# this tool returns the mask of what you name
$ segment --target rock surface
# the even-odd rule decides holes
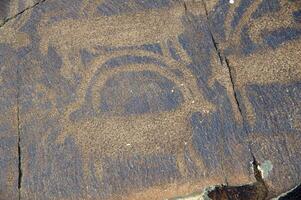
[[[0,16],[3,22],[0,28],[0,108],[2,114],[0,118],[0,199],[120,199],[131,200],[140,199],[246,199],[245,193],[251,199],[270,199],[296,187],[301,181],[301,5],[299,1],[272,0],[236,0],[232,2],[224,0],[202,1],[186,0],[135,0],[69,1],[65,0],[23,1],[4,1]]]

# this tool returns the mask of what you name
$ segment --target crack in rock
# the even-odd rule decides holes
[[[254,156],[253,157],[252,165],[254,174],[256,181],[255,183],[236,186],[220,185],[210,186],[206,188],[201,192],[197,192],[184,196],[177,197],[169,199],[170,200],[264,200],[267,198],[268,194],[268,189],[263,179],[263,176],[261,171],[260,170],[260,165],[256,160]]]
[[[18,196],[19,200],[21,199],[21,188],[23,175],[22,166],[22,158],[21,143],[20,118],[20,82],[21,78],[20,74],[19,67],[17,67],[16,74],[16,78],[17,78],[16,82],[17,88],[16,101],[17,105],[17,109],[16,113],[17,117],[17,129],[18,139],[17,143],[18,153]]]
[[[37,6],[47,0],[42,0],[40,1],[39,1],[34,4],[33,5],[26,8],[14,15],[10,17],[4,18],[1,23],[1,20],[0,23],[0,28],[4,26],[5,24],[11,20],[12,20],[18,17],[24,13],[25,11],[33,9]]]

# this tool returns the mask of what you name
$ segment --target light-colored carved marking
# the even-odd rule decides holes
[[[58,47],[73,48],[78,49],[83,47],[92,46],[96,44],[101,44],[105,46],[124,46],[139,45],[161,41],[163,41],[173,36],[176,36],[183,32],[183,28],[180,21],[183,12],[178,6],[170,10],[155,10],[145,13],[138,13],[119,16],[104,17],[82,20],[65,20],[48,27],[40,27],[39,32],[42,38],[40,47],[42,52],[47,52],[48,43]]]
[[[229,5],[229,10],[226,14],[225,21],[224,20],[225,26],[225,31],[224,29],[226,40],[227,42],[233,30],[231,24],[232,20],[234,16],[235,12],[234,10],[239,6],[240,2],[240,0],[236,0],[234,3]]]
[[[19,1],[8,1],[9,3],[9,7],[8,5],[9,10],[7,14],[8,14],[8,17],[13,16],[19,12],[18,7],[19,9],[18,2]]]
[[[128,55],[121,52],[117,52],[113,55],[109,54],[96,60],[84,71],[83,80],[77,94],[77,102],[73,103],[68,106],[60,123],[63,127],[62,133],[57,140],[62,142],[66,136],[71,134],[82,147],[84,155],[88,155],[92,149],[101,152],[102,156],[116,156],[121,153],[124,155],[135,153],[147,155],[162,153],[178,154],[179,148],[184,148],[184,141],[191,145],[192,136],[192,132],[189,118],[193,112],[199,111],[207,114],[215,108],[203,97],[198,87],[196,78],[186,66],[169,58],[158,55],[155,58],[165,63],[169,67],[163,67],[152,64],[134,64],[126,65],[109,69],[103,69],[92,85],[92,102],[96,103],[101,98],[99,91],[103,86],[108,78],[117,73],[130,71],[129,72],[148,70],[156,72],[174,82],[175,84],[182,93],[184,97],[184,102],[178,106],[174,111],[154,113],[147,113],[139,115],[117,116],[108,115],[99,113],[98,117],[92,116],[74,123],[69,118],[70,114],[80,108],[85,102],[85,97],[87,90],[90,86],[91,82],[90,80],[94,77],[96,73],[107,60],[124,55]],[[198,167],[204,169],[202,162],[194,160],[202,159],[190,147],[189,150],[193,157],[192,158]],[[183,78],[179,78],[169,71],[172,69],[179,69],[183,74]],[[144,52],[139,51],[131,51],[132,55],[139,56],[149,55],[149,52]],[[180,154],[176,156],[180,163],[184,159]],[[185,166],[180,166],[180,172],[185,171]]]
[[[233,69],[233,75],[235,79],[235,83],[236,87],[241,88],[241,96],[246,108],[246,113],[248,121],[252,124],[255,122],[255,118],[252,106],[247,97],[247,95],[244,87],[249,84],[264,84],[280,82],[283,83],[287,83],[301,78],[301,72],[300,65],[297,58],[301,56],[298,45],[295,41],[285,43],[289,45],[282,45],[276,49],[267,51],[263,49],[247,56],[243,56],[239,53],[236,55],[229,55],[230,64]],[[292,12],[298,9],[295,3],[284,1],[280,1],[281,5],[281,10],[258,19],[252,19],[251,16],[262,1],[258,0],[253,2],[251,6],[247,9],[235,30],[232,30],[231,23],[233,17],[233,13],[227,15],[226,22],[226,32],[229,36],[228,40],[220,45],[226,47],[231,45],[238,46],[240,45],[240,36],[241,30],[244,25],[248,25],[251,39],[258,44],[262,44],[262,31],[272,31],[284,27],[299,27],[300,25],[294,22],[292,18]],[[215,77],[214,74],[226,74],[218,71],[213,73],[213,75],[208,82],[210,86],[216,79],[227,85],[227,77]],[[230,97],[234,95],[228,90],[227,91]],[[230,8],[230,12],[234,12],[234,8]],[[217,70],[216,69],[213,64],[213,71]]]
[[[174,48],[175,48],[179,56],[183,62],[189,64],[187,63],[191,63],[191,59],[185,50],[184,50],[179,42],[179,41],[178,37],[173,37],[172,36],[171,41],[173,41]]]
[[[135,51],[131,51],[131,55],[140,56],[147,56],[151,55],[159,60],[163,61],[166,65],[175,69],[180,69],[184,76],[183,82],[169,72],[171,68],[169,69],[163,67],[151,65],[147,64],[151,69],[162,74],[170,74],[172,80],[177,82],[180,88],[186,87],[193,88],[194,94],[196,95],[200,93],[200,91],[197,85],[197,79],[187,67],[183,64],[175,61],[169,58],[155,54],[139,50]],[[84,97],[86,93],[86,89],[88,88],[89,82],[98,69],[108,60],[125,55],[130,55],[123,52],[115,52],[113,53],[107,53],[107,55],[102,55],[106,57],[101,57],[97,59],[92,63],[90,67],[83,71],[82,82],[80,88],[77,92],[78,100],[77,102],[69,105],[67,109],[69,111],[74,109],[74,106],[84,103]],[[112,71],[117,70],[123,70],[124,68],[128,68],[128,66],[123,66],[113,69],[111,69]],[[143,70],[142,66],[136,65],[136,70]],[[199,100],[205,102],[203,97],[198,95]],[[71,113],[65,113],[65,117]],[[123,69],[117,69],[121,67]],[[130,71],[131,67],[129,70]]]
[[[144,68],[145,70],[145,66],[152,71],[155,71],[172,81],[177,85],[184,96],[184,102],[185,106],[187,103],[187,109],[194,110],[196,111],[200,109],[204,109],[208,108],[209,104],[205,106],[201,106],[202,102],[206,102],[206,100],[200,95],[196,84],[196,80],[195,80],[190,76],[187,77],[182,80],[183,79],[179,80],[176,79],[177,77],[171,73],[166,69],[150,64],[140,65],[142,64],[132,64],[132,65],[124,67],[119,67],[102,73],[102,74],[98,79],[93,88],[92,91],[93,100],[96,102],[92,104],[96,105],[97,104],[99,99],[100,99],[100,94],[98,89],[102,87],[105,83],[107,80],[106,78],[110,77],[115,74],[117,74],[121,72],[126,72],[128,71],[133,72],[137,71],[135,72],[143,71]],[[180,85],[183,84],[183,86]]]
[[[295,6],[291,3],[287,3],[281,2],[281,7],[280,11],[271,14],[252,21],[249,26],[250,36],[252,40],[256,43],[262,43],[262,35],[261,35],[263,30],[267,32],[275,30],[282,28],[293,26],[298,26],[301,28],[300,24],[295,23],[292,17],[292,12],[296,11],[301,8],[296,6]]]
[[[23,46],[27,46],[28,45],[30,41],[26,33],[19,32],[12,28],[8,27],[6,27],[6,31],[0,31],[0,43],[4,43],[9,42],[14,48],[18,48]]]
[[[238,123],[242,123],[242,118],[235,100],[233,88],[230,77],[229,73],[229,69],[225,65],[221,65],[218,55],[215,54],[217,53],[214,53],[210,55],[211,59],[210,58],[212,65],[211,69],[212,71],[212,75],[209,77],[208,82],[208,86],[211,87],[215,84],[216,81],[226,88],[226,92],[232,106],[232,108],[235,114],[234,115],[235,119]]]
[[[166,10],[158,9],[152,10],[148,12],[139,12],[139,13],[116,16],[94,18],[90,18],[82,20],[74,20],[68,19],[49,26],[44,22],[40,23],[45,25],[39,26],[38,31],[41,37],[40,48],[43,54],[47,53],[48,46],[54,46],[60,55],[65,55],[65,52],[76,51],[83,48],[90,49],[96,45],[109,46],[107,47],[136,46],[146,44],[158,43],[162,41],[166,41],[169,38],[174,38],[183,32],[181,17],[183,14],[183,10],[181,6],[176,6],[171,9]],[[77,72],[78,68],[70,63],[67,56],[63,56],[63,60],[62,75],[67,78],[72,71]]]
[[[184,130],[181,132],[186,132],[185,128],[188,121],[186,118],[188,114],[194,111],[201,111],[205,110],[205,113],[209,112],[212,108],[211,104],[206,103],[205,99],[199,94],[200,92],[196,83],[196,80],[187,69],[185,70],[180,68],[184,75],[184,80],[177,80],[173,74],[168,74],[168,70],[162,69],[164,68],[157,66],[153,66],[148,64],[143,66],[147,69],[158,72],[166,77],[168,77],[175,82],[184,95],[184,103],[175,111],[183,114],[175,114],[174,112],[166,113],[165,112],[157,114],[147,114],[136,116],[127,116],[125,121],[122,119],[125,117],[109,117],[107,123],[111,124],[110,122],[116,121],[111,125],[116,126],[117,122],[123,121],[126,125],[128,121],[134,120],[131,122],[139,127],[131,127],[129,134],[136,132],[137,133],[141,132],[142,134],[144,128],[149,126],[145,123],[152,119],[157,123],[151,124],[153,131],[157,131],[162,130],[162,132],[166,132],[168,133],[173,132],[174,127],[179,126],[175,132],[179,133],[179,130]],[[64,114],[66,118],[62,124],[70,124],[69,118],[69,114],[79,108],[84,102],[84,98],[86,90],[87,89],[83,89],[88,87],[89,82],[85,81],[83,85],[79,91],[79,101],[70,106],[65,114]],[[124,71],[139,71],[144,70],[138,65],[130,65],[108,70],[109,74],[105,73],[100,76],[102,77],[110,77],[112,74]],[[105,83],[106,79],[98,77],[100,82],[96,84],[96,88],[100,88]],[[89,73],[91,77],[95,72],[98,68],[96,67],[102,65],[97,61],[93,73]],[[163,122],[167,120],[176,117],[174,123],[174,124],[166,122],[165,125]],[[103,127],[96,123],[96,128],[102,130]],[[98,95],[97,91],[92,93],[94,93],[93,97]],[[169,130],[164,131],[164,127],[172,127],[167,129]],[[107,118],[103,115],[101,120],[105,120]],[[157,119],[162,118],[162,120],[154,120]],[[114,127],[111,127],[111,130],[114,130]],[[133,142],[129,141],[125,143],[131,143]],[[86,76],[85,80],[89,80]],[[186,111],[186,114],[181,113]],[[96,131],[94,129],[91,133]],[[99,119],[95,120],[99,122]],[[106,127],[110,127],[107,124]],[[69,133],[71,131],[65,131]],[[119,126],[116,131],[120,128]]]
[[[195,164],[199,172],[204,176],[205,176],[207,172],[206,173],[206,168],[204,163],[202,159],[200,159],[200,156],[196,149],[194,147],[192,143],[187,143],[188,148],[190,156],[192,159],[191,161]],[[192,138],[192,134],[190,138],[191,140]]]
[[[254,1],[247,9],[241,17],[239,23],[235,28],[236,29],[232,29],[231,24],[230,22],[225,30],[232,30],[229,35],[229,44],[239,44],[240,42],[240,37],[241,31],[244,25],[251,23],[251,16],[258,7],[258,5],[263,1],[261,0],[256,0],[258,1]]]
[[[263,84],[276,83],[278,82],[283,84],[291,82],[295,80],[301,80],[301,70],[299,60],[295,58],[301,58],[300,45],[284,45],[272,51],[269,51],[269,54],[264,53],[260,53],[253,54],[247,57],[230,56],[231,64],[234,70],[233,71],[237,81],[235,83],[237,88],[243,88],[250,83],[255,84]],[[248,120],[249,122],[253,123],[255,122],[255,118],[252,105],[249,103],[245,89],[241,89],[241,95],[246,105],[246,109]]]

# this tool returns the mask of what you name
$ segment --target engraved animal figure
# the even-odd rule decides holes
[[[241,0],[229,5],[228,1],[220,0],[210,14],[211,28],[218,43],[219,47],[230,62],[230,66],[233,66],[233,72],[235,80],[235,84],[238,88],[242,88],[241,93],[242,98],[246,98],[247,95],[244,87],[249,84],[269,84],[277,82],[286,83],[295,80],[300,80],[301,76],[301,70],[297,57],[301,57],[301,52],[296,50],[298,48],[296,40],[301,39],[300,7],[300,3],[292,1],[272,0],[258,0],[254,1],[248,0]],[[247,99],[244,99],[246,106],[249,121],[254,122],[252,107]],[[221,10],[223,14],[220,14]]]
[[[169,52],[167,41],[177,41],[179,34],[184,33],[181,17],[184,13],[183,7],[177,6],[167,10],[153,10],[119,16],[108,16],[96,18],[77,20],[70,19],[47,25],[47,15],[38,30],[41,37],[40,48],[41,52],[46,54],[48,46],[53,46],[62,57],[63,65],[59,72],[66,78],[73,73],[78,73],[82,75],[82,80],[76,95],[78,100],[68,106],[60,123],[64,127],[58,140],[63,140],[67,134],[74,136],[81,145],[85,155],[91,153],[95,150],[103,156],[131,155],[136,154],[148,155],[160,153],[177,154],[179,166],[181,173],[185,173],[184,149],[189,149],[192,158],[198,158],[192,146],[192,132],[190,124],[190,117],[193,112],[210,112],[213,108],[203,97],[198,87],[196,78],[187,68],[188,62],[184,64],[168,56]],[[75,66],[70,60],[67,52],[78,52],[82,49],[92,49],[96,46],[120,48],[159,43],[163,46],[161,55],[136,49],[103,53],[83,70],[79,60]],[[183,62],[188,61],[187,56],[183,49],[178,48],[178,54]],[[202,168],[201,159],[196,159],[196,163]],[[99,53],[94,48],[94,54]],[[82,156],[86,159],[90,156]]]
[[[239,65],[241,69],[236,71],[239,81],[237,84],[245,85],[250,82],[260,84],[271,83],[279,81],[286,82],[288,76],[295,78],[301,78],[301,72],[295,67],[299,65],[294,58],[301,53],[293,49],[289,50],[286,48],[293,48],[294,41],[301,37],[301,24],[297,14],[300,12],[300,4],[292,1],[291,2],[278,0],[255,0],[257,1],[245,0],[235,1],[235,4],[229,5],[228,1],[219,0],[219,2],[210,14],[211,24],[211,28],[215,35],[217,41],[225,56],[233,58]],[[285,55],[292,62],[288,63],[283,62],[281,55]],[[293,74],[286,70],[288,68],[294,69],[297,73]],[[245,78],[241,78],[245,74],[253,74]],[[218,14],[223,9],[223,15]],[[277,63],[276,67],[273,63]],[[251,63],[252,67],[248,65]],[[264,73],[268,71],[270,73]]]
[[[212,105],[205,100],[198,87],[197,80],[186,66],[168,57],[146,53],[139,51],[132,51],[131,54],[109,54],[104,58],[97,58],[85,72],[82,83],[77,95],[78,101],[68,106],[61,123],[63,127],[61,139],[70,134],[78,140],[86,154],[95,150],[103,156],[112,156],[136,154],[148,155],[164,153],[176,155],[179,169],[183,175],[186,173],[184,157],[184,150],[187,149],[199,167],[204,168],[201,160],[192,146],[192,132],[190,122],[191,113],[198,112],[209,113],[213,109]]]
[[[176,6],[171,9],[163,10],[160,9],[147,12],[142,12],[118,16],[106,16],[80,19],[76,20],[72,19],[68,19],[48,25],[48,17],[46,16],[38,30],[40,37],[41,35],[40,49],[45,55],[49,45],[54,46],[62,57],[64,65],[61,71],[63,75],[67,78],[71,73],[79,68],[69,61],[68,54],[64,53],[65,51],[72,52],[70,51],[77,52],[81,49],[85,48],[89,49],[94,46],[100,44],[103,46],[115,47],[126,46],[135,46],[160,42],[175,38],[183,31],[181,20],[184,11],[182,7]]]

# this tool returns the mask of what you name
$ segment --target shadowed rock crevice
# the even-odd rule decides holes
[[[187,6],[185,1],[184,0],[183,5],[185,13],[188,11]]]
[[[206,17],[206,21],[208,28],[208,32],[210,36],[210,38],[214,48],[212,48],[218,57],[221,66],[226,68],[227,70],[231,87],[230,90],[232,89],[233,94],[232,95],[241,119],[242,121],[242,134],[246,134],[248,131],[245,126],[247,122],[244,118],[242,107],[242,105],[239,100],[239,92],[236,87],[233,73],[234,73],[229,61],[225,54],[223,53],[222,49],[219,48],[219,44],[217,40],[215,38],[210,26],[210,22],[209,15],[206,5],[205,1],[203,0],[202,2],[204,10],[205,10]],[[228,184],[226,175],[224,178],[227,186]],[[250,151],[252,155],[252,150],[249,146],[249,151]]]
[[[238,99],[237,91],[236,91],[234,78],[233,73],[233,71],[230,65],[230,63],[228,59],[222,52],[219,48],[218,45],[219,45],[214,36],[211,29],[210,30],[210,26],[208,23],[208,30],[210,34],[213,45],[216,53],[222,66],[226,66],[228,70],[231,83],[234,95],[234,98],[238,108],[240,114],[244,122],[244,120],[243,115],[240,103]],[[207,22],[209,22],[209,15],[206,6],[206,2],[205,4],[204,0],[202,2],[206,14]]]
[[[222,55],[222,54],[218,47],[218,44],[214,38],[214,37],[210,29],[209,29],[211,37],[213,43],[217,54],[219,58],[221,65],[224,65],[224,62],[228,70],[233,92],[235,101],[237,105],[237,107],[242,118],[244,121],[243,116],[241,106],[238,99],[237,92],[235,88],[235,83],[233,74],[233,70],[230,65],[229,61],[227,57]]]
[[[260,164],[256,161],[255,157],[253,155],[253,159],[252,164],[254,176],[256,180],[256,182],[255,183],[237,186],[220,185],[207,187],[201,192],[192,193],[192,194],[185,196],[173,198],[169,200],[190,200],[194,199],[203,200],[255,200],[264,200],[267,198],[268,194],[268,189],[263,179],[262,174],[259,168]]]
[[[222,66],[224,62],[222,61],[227,58],[225,57],[223,58],[221,53],[218,47],[218,44],[215,39],[210,29],[209,28],[211,38],[212,40],[212,42],[214,46],[216,52],[219,58],[219,60]],[[227,66],[229,69],[228,63]]]
[[[225,66],[227,67],[229,74],[230,81],[231,83],[234,96],[235,101],[237,105],[237,107],[241,116],[244,122],[241,106],[239,102],[237,92],[235,87],[235,83],[233,73],[233,71],[230,65],[229,61],[227,57],[222,55],[222,54],[218,47],[218,44],[215,39],[210,29],[209,29],[211,37],[213,43],[217,54],[219,58],[219,60],[222,66],[226,65]]]
[[[234,98],[238,108],[240,114],[243,120],[244,120],[241,107],[240,103],[238,99],[237,92],[235,88],[234,79],[232,69],[229,63],[229,61],[227,57],[225,55],[224,59],[229,72],[229,75],[233,91],[234,95]]]
[[[18,131],[19,136],[18,137],[18,175],[19,173],[18,180],[18,187],[19,195],[19,199],[21,199],[21,185],[23,173],[22,172],[22,159],[21,154],[20,139],[20,132]]]
[[[4,17],[5,18],[1,21],[0,19],[0,28],[4,26],[5,24],[11,20],[12,20],[18,17],[24,13],[25,11],[30,10],[34,8],[45,1],[47,0],[42,0],[40,1],[39,1],[34,4],[33,5],[26,8],[12,16]],[[3,8],[6,13],[8,8],[9,1],[4,1],[4,2],[0,4],[2,7],[2,5],[6,5],[5,8]],[[0,11],[2,11],[1,9]]]
[[[274,200],[300,200],[301,198],[301,184],[298,185],[298,186],[287,192],[283,194],[278,197],[273,199]]]
[[[17,90],[16,98],[17,106],[17,133],[18,138],[17,142],[18,148],[17,146],[18,152],[18,196],[19,200],[21,199],[21,187],[23,174],[22,169],[22,157],[21,142],[21,138],[20,115],[20,85],[21,79],[19,67],[18,66],[16,72],[17,78],[16,82]]]
[[[239,186],[218,186],[213,190],[208,193],[208,197],[213,200],[265,200],[268,194],[268,189],[264,181],[261,173],[258,167],[260,166],[258,162],[256,160],[254,156],[253,157],[253,163],[252,161],[254,175],[256,180],[256,182],[252,184]]]
[[[256,182],[254,183],[238,186],[218,185],[220,186],[210,187],[210,192],[207,187],[205,194],[204,192],[197,194],[192,194],[185,197],[179,197],[174,199],[189,199],[196,198],[200,199],[223,200],[242,200],[240,199],[249,200],[263,200],[267,198],[268,193],[268,189],[263,179],[263,176],[259,168],[259,164],[256,160],[251,151],[250,152],[253,157],[253,161],[252,163],[253,167],[253,171]],[[208,24],[208,29],[214,48],[213,48],[219,59],[220,64],[228,69],[229,77],[231,84],[233,92],[234,99],[237,106],[237,108],[244,124],[245,121],[242,111],[238,96],[238,91],[236,90],[234,77],[233,70],[227,57],[223,53],[221,49],[220,51],[219,45],[214,36],[210,28],[209,24]],[[209,23],[208,12],[206,8],[206,4],[203,0],[203,6],[205,10],[207,21]],[[244,127],[244,131],[247,132],[247,131]]]

